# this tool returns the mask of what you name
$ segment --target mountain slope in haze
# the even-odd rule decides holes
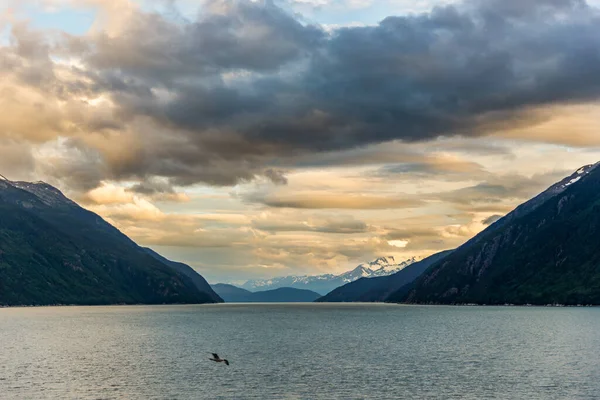
[[[223,299],[217,294],[206,280],[197,272],[193,268],[186,264],[179,262],[172,261],[162,256],[149,248],[143,248],[146,252],[164,264],[185,275],[190,278],[196,287],[200,291],[208,294],[214,302],[219,303],[223,302]]]
[[[225,284],[219,283],[211,285],[211,286],[216,293],[226,302],[248,302],[253,294],[253,292],[238,287],[230,284]]]
[[[390,296],[390,300],[399,302],[452,304],[457,303],[498,304],[600,304],[600,180],[600,169],[594,165],[584,167],[494,224],[425,272],[414,284],[413,288],[405,294],[401,291]]]
[[[264,280],[251,280],[242,285],[243,288],[251,291],[273,289],[281,287],[288,287],[311,290],[322,294],[326,294],[338,287],[361,278],[387,276],[399,271],[417,261],[415,257],[398,263],[391,255],[387,257],[381,257],[371,262],[361,264],[352,270],[338,275],[330,274],[311,276],[291,276],[281,277]]]
[[[308,290],[292,288],[281,288],[264,291],[253,292],[228,284],[216,284],[211,287],[227,302],[312,302],[321,296],[320,294]]]
[[[149,255],[126,236],[95,214],[82,208],[67,198],[57,189],[45,183],[13,182],[0,180],[0,305],[98,304],[137,303],[155,304],[170,303],[209,303],[213,301],[208,294],[198,290],[190,278]]]
[[[409,284],[417,278],[432,265],[447,256],[452,251],[445,251],[433,255],[410,265],[392,275],[382,277],[370,278],[362,278],[337,288],[331,292],[316,300],[319,302],[381,302],[386,300],[388,296],[404,286]]]

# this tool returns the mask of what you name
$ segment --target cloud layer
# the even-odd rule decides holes
[[[582,103],[597,100],[600,90],[596,76],[600,70],[599,12],[581,0],[544,0],[535,2],[478,0],[435,8],[428,14],[387,18],[376,26],[342,28],[327,33],[322,27],[302,22],[272,2],[210,0],[205,3],[196,19],[150,12],[125,1],[105,3],[109,12],[127,11],[108,25],[98,25],[86,35],[44,34],[19,21],[11,23],[10,45],[1,48],[0,70],[4,77],[2,105],[7,114],[0,124],[1,133],[40,142],[64,136],[68,147],[97,162],[96,172],[72,178],[74,186],[96,187],[101,179],[145,179],[160,176],[177,185],[195,184],[230,185],[264,175],[279,184],[286,180],[270,166],[289,164],[289,159],[302,153],[329,152],[396,140],[407,142],[430,140],[440,136],[476,136],[520,126],[531,126],[548,117],[538,110],[547,105]],[[52,173],[63,177],[76,160]]]
[[[317,24],[294,12],[299,2],[234,0],[208,0],[201,3],[197,12],[181,14],[173,1],[163,8],[132,0],[33,0],[12,3],[12,10],[0,14],[0,172],[16,179],[46,179],[109,219],[141,243],[179,250],[191,260],[211,260],[238,272],[244,265],[267,269],[312,268],[325,271],[353,260],[400,251],[408,256],[427,253],[460,244],[526,198],[539,192],[578,165],[597,160],[600,83],[600,11],[582,0],[472,0],[451,4],[444,0],[429,12],[388,17],[375,24],[360,23],[334,27]],[[30,5],[48,11],[76,8],[94,14],[94,24],[82,35],[40,28],[22,15]],[[374,2],[304,1],[300,8],[372,7]]]

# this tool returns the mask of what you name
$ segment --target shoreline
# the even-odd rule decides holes
[[[229,305],[293,305],[303,304],[304,305],[319,304],[338,305],[342,304],[347,305],[376,305],[378,304],[404,306],[433,306],[456,307],[511,307],[534,308],[587,308],[600,307],[600,305],[590,304],[585,305],[581,304],[574,305],[564,304],[512,304],[508,303],[504,304],[487,304],[465,303],[446,304],[440,303],[398,303],[376,302],[277,302],[255,303],[251,302],[239,303],[232,302],[228,303],[224,302],[222,303],[163,303],[159,304],[155,303],[125,303],[103,304],[59,304],[37,305],[0,305],[0,309],[31,308],[72,307],[110,307],[141,306],[206,306]]]
[[[36,305],[0,305],[0,309],[27,308],[39,308],[62,307],[113,307],[136,306],[169,306],[176,305],[180,306],[203,305],[212,305],[225,304],[223,303],[157,303],[109,303],[105,304],[58,304]]]
[[[436,306],[446,306],[469,307],[535,307],[562,308],[566,307],[571,308],[596,307],[600,307],[600,304],[560,304],[556,303],[540,304],[533,304],[529,303],[525,304],[514,304],[510,303],[498,304],[489,304],[467,303],[399,303],[391,303],[389,304],[410,305],[418,305],[423,306],[427,305]]]

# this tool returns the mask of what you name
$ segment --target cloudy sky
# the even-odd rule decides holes
[[[343,271],[378,256],[421,257],[460,245],[502,215],[582,165],[600,161],[600,1],[568,0],[277,0],[252,1],[248,0],[0,0],[0,172],[13,180],[43,180],[54,185],[88,209],[97,212],[141,244],[196,267],[208,280],[238,282],[253,278]]]

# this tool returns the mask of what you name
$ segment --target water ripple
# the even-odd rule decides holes
[[[353,304],[242,305],[205,306],[104,307],[20,308],[0,310],[0,399],[413,399],[595,399],[600,391],[600,309],[590,308],[440,307]],[[215,351],[230,359],[230,367],[208,361],[210,351]]]

